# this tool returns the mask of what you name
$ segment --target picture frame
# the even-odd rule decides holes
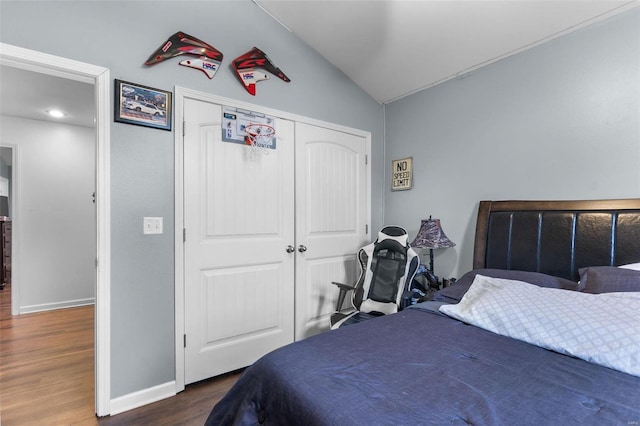
[[[114,85],[115,89],[114,104],[114,120],[118,122],[149,127],[171,131],[172,121],[172,92],[154,88],[143,85],[115,79]]]
[[[408,190],[412,188],[412,181],[413,175],[412,168],[413,158],[411,157],[404,158],[392,161],[392,170],[391,175],[392,179],[391,186],[392,191]]]

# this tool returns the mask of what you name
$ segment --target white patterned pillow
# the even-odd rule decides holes
[[[638,263],[628,264],[624,265],[620,265],[619,268],[627,269],[636,270],[640,271],[640,262]]]
[[[640,292],[590,294],[551,288],[544,288],[523,282],[477,275],[469,290],[458,304],[439,307],[442,313],[468,323],[496,333],[569,355],[640,377]]]

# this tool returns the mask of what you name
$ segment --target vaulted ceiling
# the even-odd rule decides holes
[[[639,1],[589,0],[505,0],[497,1],[473,0],[469,1],[399,0],[340,0],[332,1],[310,0],[300,1],[268,0],[253,1],[347,75],[358,85],[380,103],[387,103],[499,60],[639,5]]]

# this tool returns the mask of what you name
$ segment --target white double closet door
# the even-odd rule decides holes
[[[277,139],[276,148],[261,156],[251,158],[248,146],[221,141],[222,105],[186,97],[183,104],[185,125],[184,148],[184,274],[185,384],[197,381],[249,365],[266,353],[281,346],[328,329],[328,318],[334,309],[338,292],[330,281],[354,282],[356,273],[355,252],[368,240],[367,223],[369,212],[367,189],[366,140],[364,136],[280,118],[275,123]]]

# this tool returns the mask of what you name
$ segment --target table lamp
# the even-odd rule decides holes
[[[429,219],[422,220],[420,228],[416,237],[410,244],[411,247],[418,248],[428,248],[430,252],[430,272],[435,275],[434,268],[434,259],[433,250],[443,248],[453,247],[456,245],[447,237],[442,228],[439,219],[432,219],[430,215]]]

